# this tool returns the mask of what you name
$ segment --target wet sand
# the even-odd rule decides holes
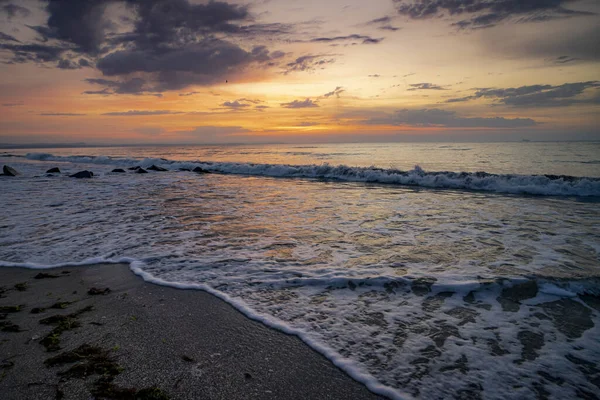
[[[16,268],[0,268],[0,390],[3,399],[85,399],[89,398],[154,399],[380,399],[297,338],[269,328],[248,318],[223,301],[205,292],[194,290],[182,290],[150,284],[135,276],[126,265],[97,265],[93,266],[36,270]]]

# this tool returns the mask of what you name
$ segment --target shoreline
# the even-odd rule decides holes
[[[6,399],[49,398],[66,399],[89,398],[134,398],[153,393],[155,398],[188,399],[281,399],[384,399],[369,390],[295,336],[278,331],[245,316],[231,305],[211,294],[200,290],[183,290],[146,282],[134,274],[126,264],[97,264],[92,266],[36,270],[18,267],[0,268],[1,287],[0,300],[0,314],[2,329],[0,333],[0,391]],[[76,363],[67,357],[76,349]],[[39,273],[51,275],[41,279],[34,279]]]

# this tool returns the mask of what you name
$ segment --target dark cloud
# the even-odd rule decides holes
[[[550,85],[531,85],[514,88],[506,88],[502,89],[492,88],[481,88],[476,90],[474,94],[469,96],[450,99],[445,102],[451,103],[464,102],[482,98],[490,99],[496,103],[493,104],[502,104],[514,107],[557,107],[568,106],[578,104],[600,104],[600,81],[589,81],[585,82],[568,83],[556,86]],[[588,89],[594,91],[593,97],[584,97],[580,96]]]
[[[308,127],[321,125],[319,123],[315,122],[311,122],[305,121],[307,122],[302,122],[297,124],[296,126],[301,127]]]
[[[146,116],[167,115],[171,115],[182,114],[183,112],[172,111],[166,110],[131,110],[124,112],[112,112],[100,114],[106,116]]]
[[[44,32],[46,39],[58,39],[75,45],[82,52],[88,54],[95,54],[99,53],[105,38],[106,32],[111,26],[105,15],[106,8],[109,2],[105,0],[90,1],[88,0],[49,0],[46,7],[49,17],[47,23],[48,29]]]
[[[281,107],[286,108],[308,108],[319,107],[317,103],[312,100],[308,98],[304,99],[306,100],[295,100],[291,102],[287,103],[283,103],[282,102]]]
[[[323,42],[328,43],[336,42],[355,41],[359,41],[363,44],[377,44],[384,40],[381,38],[373,38],[369,36],[358,34],[350,34],[352,35],[329,37],[322,37],[314,38],[309,41],[315,43]]]
[[[582,59],[568,56],[564,55],[566,56],[561,56],[557,57],[551,61],[556,64],[564,64],[576,62],[581,60]]]
[[[10,3],[12,4],[7,4],[0,7],[0,11],[6,15],[8,19],[12,19],[16,16],[25,17],[30,16],[31,12],[28,8],[21,6],[17,5]]]
[[[372,75],[368,75],[368,77],[374,78],[378,78],[382,76],[378,74],[370,74]]]
[[[21,42],[14,37],[10,35],[6,34],[2,32],[0,32],[0,41],[12,41],[20,43]]]
[[[245,108],[250,107],[251,107],[251,104],[243,101],[245,99],[238,99],[240,100],[231,101],[227,101],[221,104],[222,107],[224,107],[236,110]]]
[[[369,125],[420,126],[434,126],[452,128],[508,128],[529,127],[537,124],[534,120],[527,118],[519,118],[509,119],[502,117],[487,118],[475,117],[462,117],[456,114],[456,112],[437,109],[404,109],[396,111],[394,114],[378,117],[373,117],[363,122]]]
[[[511,19],[518,23],[539,22],[554,19],[578,16],[594,15],[590,12],[573,10],[565,7],[568,3],[573,3],[578,0],[496,0],[492,1],[486,0],[393,0],[399,14],[414,19],[424,19],[448,15],[454,19],[462,18],[453,24],[461,29],[470,28],[474,29],[491,27],[502,21]]]
[[[60,60],[62,55],[70,49],[61,46],[57,46],[41,44],[16,44],[0,43],[0,50],[6,50],[12,52],[13,57],[7,62],[12,63],[21,63],[32,62],[36,63],[57,62]]]
[[[85,81],[91,84],[105,86],[105,88],[99,91],[85,91],[84,94],[130,94],[135,95],[150,94],[156,96],[161,96],[161,94],[156,92],[156,90],[149,85],[147,81],[141,78],[133,78],[120,81],[117,81],[100,78],[101,79],[86,79]]]
[[[209,85],[229,79],[239,79],[253,69],[275,67],[286,54],[280,51],[271,52],[264,46],[244,48],[237,44],[235,37],[247,38],[256,35],[271,35],[293,30],[293,25],[277,24],[252,24],[252,17],[246,7],[216,0],[200,4],[187,0],[44,0],[48,16],[47,25],[29,27],[41,35],[39,40],[48,44],[1,44],[0,49],[13,53],[11,63],[30,62],[45,63],[53,61],[58,68],[73,69],[94,65],[106,77],[113,77],[113,80],[105,80],[106,86],[100,90],[86,91],[93,94],[155,94],[170,90],[179,90],[192,85]],[[112,15],[107,10],[109,4],[122,4],[130,15],[116,23],[111,20]],[[71,61],[84,55],[86,62],[78,63]],[[7,35],[3,40],[11,40]]]
[[[261,112],[271,107],[264,105],[257,105],[254,108],[256,109],[254,110],[261,111]]]
[[[410,88],[406,90],[409,90],[407,91],[426,90],[448,90],[447,88],[442,86],[431,83],[418,83],[416,84],[409,84]]]
[[[345,92],[345,89],[342,87],[338,86],[332,91],[327,93],[322,96],[324,98],[328,98],[334,96],[335,96],[338,98],[339,98],[341,93]]]
[[[285,74],[296,71],[313,71],[317,69],[323,69],[325,65],[334,63],[336,58],[330,58],[334,55],[322,54],[320,55],[307,55],[296,58],[295,60],[287,64],[285,68],[284,73]]]
[[[41,113],[40,116],[65,116],[70,117],[85,116],[88,114],[74,113]]]
[[[13,107],[22,106],[25,104],[22,102],[18,102],[14,103],[3,103],[2,106],[5,107]]]
[[[195,91],[190,91],[192,92],[181,93],[178,95],[183,97],[192,96],[198,94],[202,93],[201,92]]]
[[[379,18],[368,21],[365,25],[374,25],[378,26],[377,28],[381,30],[394,31],[400,30],[402,28],[395,27],[391,25],[392,19],[390,16],[385,16],[380,18]]]
[[[57,64],[57,68],[62,69],[71,69],[69,70],[80,69],[86,67],[91,67],[91,65],[88,61],[84,59],[80,59],[76,62],[72,60],[66,59],[60,59]]]

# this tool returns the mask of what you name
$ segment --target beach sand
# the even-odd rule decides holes
[[[160,398],[183,399],[374,399],[378,398],[296,337],[276,331],[246,317],[225,302],[203,291],[174,289],[147,283],[132,273],[127,265],[104,265],[36,270],[17,268],[0,268],[0,397],[5,400],[16,399]],[[100,294],[88,294],[90,288],[96,288]],[[41,273],[54,276],[35,279]]]

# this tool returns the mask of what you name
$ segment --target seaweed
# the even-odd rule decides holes
[[[60,276],[58,275],[46,273],[39,273],[33,277],[35,278],[33,279],[50,279],[59,278]]]
[[[18,305],[16,306],[0,306],[0,313],[13,313],[22,311],[23,306],[22,305]]]
[[[26,282],[22,282],[14,285],[14,288],[19,291],[26,291],[27,289],[27,284]]]
[[[0,331],[5,332],[20,332],[21,330],[19,326],[9,321],[4,321],[0,322]]]
[[[91,306],[87,306],[77,311],[77,312],[66,315],[54,315],[43,319],[39,321],[41,324],[50,325],[55,325],[54,329],[39,342],[45,347],[48,352],[56,351],[60,349],[60,337],[63,332],[71,330],[81,326],[78,318],[80,314],[90,311],[94,308]]]

